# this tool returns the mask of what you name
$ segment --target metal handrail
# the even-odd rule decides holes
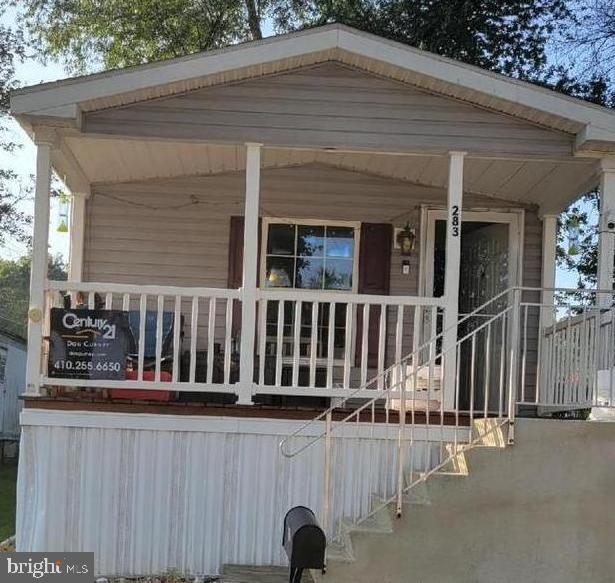
[[[320,434],[303,446],[291,452],[287,451],[286,446],[289,440],[299,435],[307,428],[321,421],[349,400],[355,397],[394,370],[410,360],[416,361],[420,353],[435,343],[448,332],[459,327],[462,323],[475,316],[487,306],[520,288],[510,287],[490,299],[462,318],[455,324],[437,334],[400,360],[379,373],[355,390],[315,417],[304,424],[280,441],[279,446],[282,455],[288,458],[292,458],[301,453],[319,441],[325,436],[326,432]],[[378,401],[384,399],[383,395],[393,393],[392,389],[403,384],[407,377],[401,378],[401,374],[399,381],[383,391],[377,396],[369,400],[338,422],[340,424],[352,418]],[[439,354],[431,357],[430,361],[438,359],[449,351],[457,347],[459,343],[464,341],[503,314],[509,311],[510,306],[495,315],[465,336],[457,341]],[[419,369],[430,365],[425,363],[412,373],[417,374]]]
[[[279,445],[282,455],[292,459],[322,440],[325,454],[322,516],[323,524],[339,529],[338,536],[349,523],[359,524],[395,500],[398,515],[402,514],[403,494],[445,467],[462,451],[478,442],[480,437],[474,438],[471,428],[464,446],[458,440],[460,421],[460,388],[465,378],[459,363],[464,353],[470,359],[466,368],[469,386],[469,426],[474,427],[475,412],[486,420],[495,410],[490,406],[489,395],[498,398],[498,410],[490,432],[508,425],[508,444],[514,443],[515,416],[520,385],[523,393],[526,370],[528,310],[556,305],[543,296],[537,301],[531,296],[524,302],[524,293],[556,292],[591,296],[591,306],[599,306],[601,292],[612,298],[614,290],[578,290],[566,288],[540,288],[514,286],[499,293],[401,359],[283,439]],[[340,513],[340,505],[332,506],[335,499],[344,499],[348,491],[353,494],[355,488],[361,488],[361,473],[345,475],[343,452],[349,447],[367,447],[360,440],[340,443],[341,449],[335,450],[332,438],[334,431],[342,433],[338,437],[346,436],[345,428],[356,427],[355,437],[361,436],[365,412],[371,410],[371,437],[375,431],[375,403],[384,399],[397,400],[399,413],[389,422],[389,407],[385,410],[386,448],[391,448],[389,428],[394,426],[395,452],[383,462],[382,451],[376,448],[376,464],[384,464],[384,478],[377,481],[377,489],[373,490],[370,446],[369,453],[368,483],[363,486],[377,492],[379,500],[366,515],[362,510],[355,516],[344,518]],[[434,441],[429,439],[432,411],[430,391],[434,391],[434,366],[445,356],[444,369],[445,387],[453,401],[447,407],[455,416],[453,431],[445,432],[445,398],[442,390],[439,406],[439,419],[433,427],[440,427]],[[350,399],[376,383],[396,369],[400,372],[394,377],[387,377],[386,389],[341,413],[340,418],[334,422],[332,413]],[[418,373],[429,368],[426,395],[419,397],[426,400],[425,417],[415,421],[416,406]],[[475,374],[480,376],[479,387],[484,390],[483,405],[475,406]],[[431,464],[430,442],[441,444],[435,466]],[[464,333],[458,328],[477,314],[476,327]],[[480,352],[486,346],[483,372],[476,371],[475,366],[483,367]],[[289,441],[298,435],[306,439],[303,443],[293,444]],[[415,433],[420,425],[424,428],[423,436],[417,438]],[[332,480],[333,471],[339,471],[341,480]],[[457,354],[456,362],[448,360],[448,353]],[[490,357],[491,341],[498,342]],[[415,449],[416,439],[422,444],[423,450]],[[493,314],[483,314],[494,304]],[[376,475],[380,476],[381,465],[377,465]],[[537,319],[529,325],[541,326]],[[334,462],[334,451],[341,457]],[[404,367],[405,362],[412,362],[412,367]],[[316,424],[317,430],[305,431]],[[462,352],[464,345],[472,352]],[[453,343],[450,330],[455,330]],[[496,392],[491,392],[494,381]],[[406,383],[413,378],[414,384]]]

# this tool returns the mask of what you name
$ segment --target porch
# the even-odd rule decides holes
[[[250,172],[232,171],[221,174],[94,184],[81,215],[72,214],[71,282],[46,282],[39,386],[66,394],[61,387],[105,390],[108,396],[132,399],[131,390],[159,391],[161,399],[324,406],[332,399],[383,397],[383,402],[399,405],[398,387],[413,390],[412,368],[417,370],[414,408],[440,408],[444,381],[441,357],[429,367],[422,366],[441,348],[446,317],[443,274],[455,270],[445,269],[447,200],[460,202],[448,209],[458,225],[459,263],[460,299],[449,309],[464,317],[520,278],[525,248],[540,245],[540,227],[534,207],[467,192],[463,202],[456,181],[463,180],[464,154],[436,156],[389,156],[405,164],[444,169],[457,175],[450,188],[429,187],[338,166],[339,154],[318,155],[323,162],[267,168],[268,149],[249,145],[245,153],[258,155],[253,174],[258,191],[248,185]],[[55,339],[50,317],[53,310],[90,310],[79,315],[127,314],[129,330],[124,362],[116,363],[126,378],[117,379],[110,370],[67,370],[67,365],[49,356]],[[540,269],[533,252],[526,263],[525,284],[535,284]],[[244,283],[244,257],[254,262],[256,285],[251,291]],[[410,224],[413,248],[403,254],[396,236]],[[498,226],[497,233],[480,241],[487,255],[476,255],[476,236]],[[488,272],[477,288],[472,269]],[[473,233],[466,243],[461,234],[462,223]],[[493,328],[501,346],[504,331]],[[478,161],[468,160],[464,165],[473,170]],[[109,367],[107,362],[79,365]],[[255,206],[259,217],[246,214]],[[456,344],[449,330],[448,345]],[[248,359],[241,356],[247,343]],[[453,410],[453,395],[446,408]],[[139,397],[157,398],[150,392]],[[497,266],[506,257],[504,269]]]
[[[44,298],[39,339],[30,362],[29,395],[74,393],[81,390],[100,391],[114,399],[147,399],[319,407],[336,400],[381,398],[384,408],[400,408],[402,391],[414,410],[469,411],[476,407],[499,416],[508,411],[510,400],[541,405],[579,404],[556,378],[563,357],[582,360],[576,347],[564,356],[562,340],[568,316],[608,312],[608,293],[586,294],[580,312],[574,289],[555,294],[555,216],[539,218],[540,206],[468,190],[494,166],[518,172],[530,162],[497,161],[458,152],[439,155],[373,154],[382,169],[377,175],[358,165],[363,153],[299,152],[249,144],[244,148],[246,170],[208,171],[201,175],[150,178],[161,169],[145,164],[142,179],[92,183],[88,196],[75,194],[71,224],[71,276],[68,282],[41,281]],[[75,318],[121,314],[126,320],[126,339],[120,361],[76,362],[53,350],[57,325],[52,316],[72,310]],[[430,186],[382,174],[391,160],[413,176],[430,170],[439,173]],[[101,144],[88,137],[78,151],[83,164]],[[597,360],[581,365],[591,387],[600,369]],[[516,180],[507,173],[492,176],[495,193]],[[548,352],[552,357],[553,374],[538,370]],[[410,249],[404,253],[397,239],[400,232],[411,238]],[[211,144],[209,164],[227,149]],[[511,371],[518,366],[518,390],[512,389]],[[532,165],[548,176],[552,163]],[[143,155],[145,146],[136,141],[131,145]],[[288,163],[293,156],[314,162]],[[605,347],[603,362],[613,358]],[[591,168],[585,161],[574,170]]]

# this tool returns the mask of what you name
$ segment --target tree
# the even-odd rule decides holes
[[[0,259],[0,327],[21,336],[25,337],[27,329],[27,314],[29,302],[29,291],[31,256],[24,256],[16,260]],[[67,279],[66,266],[60,256],[49,256],[49,279],[62,281]]]
[[[15,78],[15,66],[16,60],[24,56],[25,45],[22,33],[18,30],[12,29],[0,21],[0,151],[9,154],[18,150],[18,145],[10,138],[6,125],[9,107],[9,92],[17,86]],[[30,217],[19,208],[19,203],[30,194],[28,188],[22,188],[17,182],[17,176],[14,171],[7,167],[0,165],[0,246],[4,245],[9,238],[13,238],[23,241],[27,240],[26,228],[30,221]],[[0,1],[0,18],[6,13],[6,7],[4,1]]]
[[[578,65],[578,73],[582,75],[606,75],[613,79],[615,72],[615,3],[611,0],[580,0],[574,3],[574,16],[564,36],[565,42],[575,49]]]
[[[26,0],[23,19],[31,36],[45,56],[63,59],[71,71],[83,71],[98,67],[115,68],[185,55],[197,51],[220,47],[244,40],[262,39],[262,19],[270,4],[269,0],[105,0]]]
[[[569,15],[565,0],[536,0],[532,2],[521,0],[106,0],[25,0],[24,22],[46,56],[64,59],[71,69],[81,71],[99,67],[111,68],[137,64],[227,45],[238,41],[260,39],[264,25],[271,25],[279,32],[332,22],[340,22],[405,43],[491,69],[524,77],[545,65],[545,41]]]
[[[547,63],[545,47],[548,40],[560,26],[569,20],[571,15],[566,0],[465,0],[296,0],[274,7],[273,12],[278,28],[286,30],[299,26],[316,25],[337,21],[397,41],[492,70],[523,78],[529,77],[542,69]]]

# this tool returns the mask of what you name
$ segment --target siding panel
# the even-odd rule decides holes
[[[300,459],[287,459],[279,454],[279,440],[299,428],[304,422],[272,420],[195,418],[189,429],[186,418],[168,418],[167,429],[151,428],[155,420],[132,415],[90,414],[84,427],[82,415],[29,410],[22,433],[20,468],[18,483],[17,550],[31,552],[94,551],[96,575],[139,576],[175,571],[195,575],[216,575],[224,563],[267,565],[283,565],[287,562],[280,540],[285,512],[294,505],[306,505],[321,516],[323,447],[309,447]],[[396,442],[394,433],[376,438],[369,423],[355,426],[355,439],[333,441],[333,460],[345,459],[345,472],[333,472],[333,488],[344,495],[337,498],[331,523],[332,533],[343,515],[354,520],[368,513],[373,495],[389,497],[395,489],[391,468],[395,468]],[[418,470],[425,457],[425,433],[416,431],[413,446]],[[291,442],[292,449],[307,444],[323,427],[318,427]],[[370,464],[352,464],[348,460],[370,458]],[[436,459],[437,442],[432,442],[432,460]]]
[[[242,172],[224,175],[169,179],[96,186],[88,203],[85,250],[85,278],[90,281],[227,288],[228,275],[228,242],[231,216],[243,214],[243,193],[246,181]],[[402,228],[408,220],[416,230],[420,242],[420,205],[445,205],[445,194],[442,190],[416,186],[399,181],[318,165],[263,170],[261,186],[261,216],[343,220],[391,224]],[[539,286],[541,265],[541,225],[532,209],[527,209],[525,215],[525,244],[523,282],[525,286]],[[410,257],[410,275],[402,275],[400,250],[393,249],[391,258],[390,291],[391,295],[418,295],[419,244]],[[483,197],[466,195],[464,208],[519,208],[513,204]],[[402,354],[412,351],[412,310],[406,309]],[[387,350],[389,361],[394,355],[394,331],[396,312],[389,308]],[[225,304],[219,301],[217,336],[222,336]],[[171,209],[191,199],[195,195],[203,204]],[[199,349],[205,348],[205,328],[199,331]],[[189,322],[189,303],[184,301],[185,320]],[[353,383],[357,383],[358,371],[353,371]],[[204,324],[206,307],[202,306]]]
[[[242,143],[248,141],[259,141],[269,145],[286,146],[340,147],[364,149],[409,151],[423,148],[440,151],[458,147],[473,152],[523,154],[571,155],[572,136],[542,128],[462,102],[432,94],[334,63],[330,63],[309,69],[223,86],[197,90],[183,95],[85,114],[84,131],[91,133]]]

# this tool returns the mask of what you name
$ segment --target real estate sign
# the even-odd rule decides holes
[[[125,380],[126,360],[131,342],[131,334],[127,312],[114,310],[67,309],[53,308],[51,312],[50,328],[50,347],[48,363],[48,376],[54,378],[117,380]]]

